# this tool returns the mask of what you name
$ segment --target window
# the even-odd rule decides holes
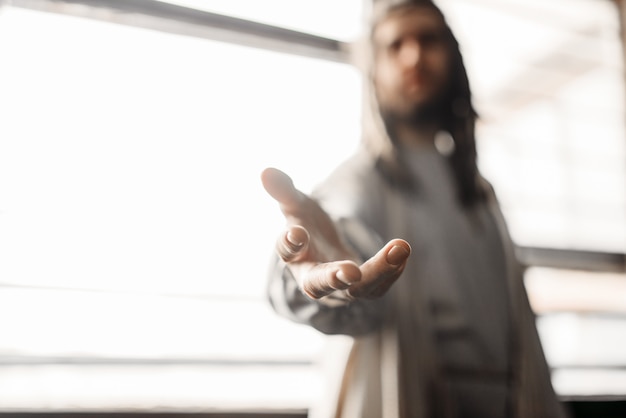
[[[160,30],[135,27],[97,2],[14,1],[0,9],[0,116],[0,411],[47,410],[175,410],[240,409],[303,410],[322,387],[313,362],[322,353],[323,338],[317,332],[276,317],[264,300],[265,272],[274,240],[284,223],[276,205],[263,191],[258,177],[263,168],[276,165],[291,174],[299,188],[307,192],[358,145],[360,130],[361,79],[357,71],[348,64],[175,33],[167,19],[158,19]],[[623,68],[617,9],[609,0],[518,1],[440,1],[461,44],[480,117],[478,136],[481,170],[495,186],[516,242],[521,246],[622,253],[626,250],[626,147],[624,143]],[[612,347],[622,347],[623,307],[624,272],[592,273],[534,266],[527,272],[527,286],[535,308],[542,315],[539,328],[555,374],[555,386],[562,395],[623,393],[625,377],[622,352],[592,344],[564,346],[563,341],[601,341]],[[147,6],[162,3],[246,19],[348,43],[358,37],[363,13],[361,0],[298,2],[291,0],[127,2]],[[95,7],[94,19],[70,16]]]
[[[308,404],[307,394],[294,390],[294,378],[315,388],[315,378],[307,367],[318,351],[322,340],[313,330],[288,323],[271,312],[264,297],[265,273],[275,238],[284,224],[276,204],[263,192],[259,176],[265,166],[278,166],[291,174],[301,189],[308,190],[357,145],[359,128],[360,81],[357,71],[348,65],[62,15],[5,6],[0,17],[0,47],[4,64],[0,81],[0,197],[0,356],[5,366],[0,374],[0,409],[127,408],[296,408]]]
[[[626,148],[624,140],[624,100],[623,61],[618,10],[614,2],[589,0],[557,1],[549,2],[508,0],[488,5],[483,1],[445,2],[451,23],[457,31],[466,59],[481,121],[479,128],[479,156],[482,170],[495,187],[504,208],[514,238],[520,245],[604,251],[624,252],[626,245]]]
[[[460,40],[480,117],[477,136],[480,168],[496,190],[515,242],[522,247],[558,249],[537,265],[528,269],[525,280],[533,308],[539,314],[538,327],[549,363],[554,368],[553,379],[555,389],[563,398],[624,396],[626,356],[611,347],[623,347],[624,307],[626,293],[623,255],[626,249],[626,149],[624,125],[624,72],[619,13],[615,2],[594,0],[538,1],[505,0],[497,2],[475,1],[441,1]],[[616,263],[597,262],[586,251],[606,252]]]

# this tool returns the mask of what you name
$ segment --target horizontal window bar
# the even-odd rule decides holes
[[[60,357],[38,356],[0,356],[0,366],[31,366],[50,365],[105,366],[223,366],[230,367],[273,366],[308,366],[312,364],[312,360],[303,360],[293,359],[289,360],[267,359],[252,359],[206,358],[123,358],[112,357],[110,358],[102,357]]]
[[[534,266],[539,267],[547,267],[565,269],[601,272],[611,272],[622,273],[626,272],[626,254],[588,251],[584,250],[561,249],[530,247],[520,246],[516,248],[517,256],[521,263],[528,267]]]
[[[347,62],[347,45],[340,41],[279,27],[172,4],[168,4],[153,0],[13,0],[8,4],[18,7],[41,11],[58,13],[168,32],[277,51],[287,53],[341,62]]]

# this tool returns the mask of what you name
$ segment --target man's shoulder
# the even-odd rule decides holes
[[[369,181],[375,181],[375,179],[379,177],[379,174],[372,156],[365,149],[359,149],[336,167],[327,178],[325,183],[333,183],[347,181],[354,181],[358,182]]]
[[[359,150],[334,169],[330,174],[316,189],[313,194],[314,197],[329,209],[337,207],[353,210],[370,205],[372,201],[378,200],[376,196],[383,191],[384,186],[382,180],[373,160],[366,152]]]
[[[480,187],[485,194],[486,198],[487,198],[487,202],[493,203],[497,203],[496,191],[494,187],[491,182],[489,182],[486,178],[481,175],[479,175],[477,180]]]

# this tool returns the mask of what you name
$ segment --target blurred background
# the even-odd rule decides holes
[[[275,238],[284,225],[279,209],[262,189],[258,174],[269,165],[290,173],[299,188],[308,191],[358,146],[360,131],[361,80],[346,51],[361,35],[370,0],[0,0],[0,416],[99,414],[116,416],[142,413],[303,417],[322,387],[317,364],[326,336],[273,315],[265,298],[265,273]],[[438,0],[461,44],[479,113],[478,140],[480,168],[496,189],[522,262],[528,266],[525,279],[558,395],[581,416],[626,416],[626,144],[623,24],[626,2],[618,0]]]

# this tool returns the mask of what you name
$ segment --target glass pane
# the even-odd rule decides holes
[[[619,20],[615,2],[588,0],[531,1],[507,0],[496,3],[441,1],[461,42],[475,96],[475,103],[481,116],[479,127],[479,156],[482,171],[495,186],[515,240],[524,245],[622,252],[626,251],[626,148],[624,124],[624,82]]]
[[[297,185],[307,191],[353,150],[359,139],[360,79],[351,66],[94,21],[7,7],[0,13],[0,47],[3,65],[0,80],[0,259],[0,361],[0,409],[46,410],[116,408],[303,407],[316,392],[318,378],[309,364],[321,348],[322,336],[310,328],[298,326],[274,315],[264,298],[265,274],[274,241],[284,222],[277,206],[263,191],[258,174],[267,166],[278,166],[292,175]],[[293,392],[296,375],[306,396]],[[283,397],[257,390],[264,385]]]
[[[284,221],[275,203],[263,190],[258,176],[265,166],[278,166],[292,174],[297,185],[306,191],[356,146],[359,133],[359,76],[350,66],[103,23],[9,8],[1,15],[0,45],[5,63],[0,80],[0,112],[4,117],[0,129],[0,276],[3,282],[26,285],[186,294],[233,294],[261,297],[264,290],[264,274],[273,242]]]
[[[525,281],[532,307],[539,314],[538,329],[547,359],[554,371],[553,382],[558,393],[569,396],[598,396],[623,395],[626,381],[626,372],[623,367],[626,362],[626,352],[623,348],[626,343],[626,275],[614,273],[596,273],[581,271],[574,271],[535,267],[527,270]]]

